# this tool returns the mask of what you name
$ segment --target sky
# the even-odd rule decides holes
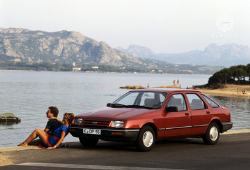
[[[114,48],[119,46],[126,49],[130,45],[137,45],[149,48],[156,53],[180,53],[195,50],[204,50],[209,44],[213,43],[220,45],[231,43],[235,43],[239,45],[246,45],[250,47],[250,0],[0,0],[0,28],[25,28],[33,31],[38,30],[50,32],[55,32],[63,30],[80,32],[83,35],[96,40],[105,42]]]

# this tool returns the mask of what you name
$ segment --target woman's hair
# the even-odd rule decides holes
[[[66,119],[67,119],[67,120],[70,125],[75,117],[73,113],[68,113],[66,112],[63,117]]]

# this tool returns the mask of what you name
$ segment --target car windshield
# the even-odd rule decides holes
[[[120,107],[139,108],[144,108],[153,109],[157,109],[161,108],[167,96],[167,93],[161,92],[150,92],[136,91],[132,91],[125,94],[118,99],[109,106],[114,107]]]

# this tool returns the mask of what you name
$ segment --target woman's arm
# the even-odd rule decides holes
[[[65,133],[66,135],[65,131],[62,131],[61,133],[61,137],[55,145],[51,147],[46,148],[49,149],[56,149],[61,143],[64,139],[65,137]]]
[[[62,126],[63,124],[63,122],[56,117],[51,118],[49,119],[56,119]]]

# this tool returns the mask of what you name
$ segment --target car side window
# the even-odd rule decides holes
[[[217,108],[220,106],[217,104],[209,98],[206,96],[202,94],[203,97],[208,103],[212,108]]]
[[[187,109],[186,103],[183,95],[181,94],[175,94],[173,95],[172,95],[167,104],[167,107],[169,107],[173,106],[178,108],[178,111],[186,111]]]
[[[190,104],[191,110],[196,110],[205,109],[206,107],[206,106],[200,97],[196,94],[186,94],[187,97]]]
[[[164,102],[166,98],[167,94],[163,95],[165,94],[154,92],[144,92],[142,96],[141,95],[140,105],[143,106],[151,107],[156,106],[161,107]]]

